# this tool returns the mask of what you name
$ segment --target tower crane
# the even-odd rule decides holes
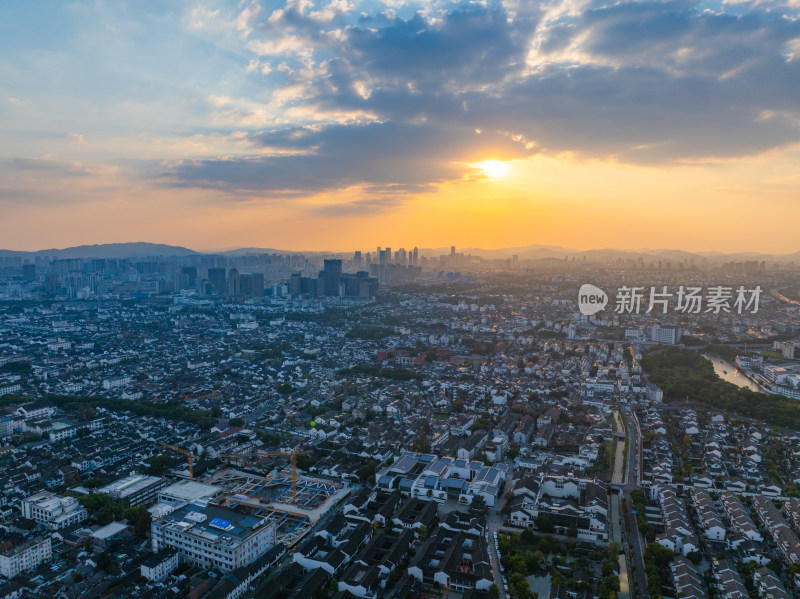
[[[232,459],[241,459],[251,457],[290,457],[291,463],[292,502],[296,502],[297,494],[297,476],[296,455],[306,453],[302,450],[275,450],[271,451],[253,450],[235,454],[223,454],[218,457]]]
[[[159,441],[159,444],[174,451],[184,454],[188,457],[188,468],[190,476],[190,480],[193,480],[193,461],[196,456],[192,451],[179,447],[172,445]]]

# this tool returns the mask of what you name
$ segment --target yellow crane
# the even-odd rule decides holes
[[[254,450],[235,454],[223,454],[218,457],[232,459],[241,459],[251,457],[290,457],[291,461],[292,502],[295,502],[297,497],[297,476],[296,455],[306,453],[301,450],[276,450],[270,451]]]
[[[159,441],[159,444],[174,451],[184,454],[188,457],[188,468],[190,476],[190,480],[193,480],[193,463],[195,456],[192,451],[183,448],[168,444],[164,442]]]

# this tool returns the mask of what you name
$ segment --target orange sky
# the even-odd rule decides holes
[[[243,247],[271,247],[290,250],[350,250],[381,245],[397,248],[449,246],[495,248],[541,243],[579,249],[610,247],[631,249],[650,248],[788,253],[798,250],[797,224],[800,220],[800,174],[796,173],[800,150],[793,148],[751,158],[666,168],[632,166],[603,161],[580,161],[568,155],[509,161],[509,177],[494,180],[480,173],[457,182],[442,184],[429,193],[399,197],[386,206],[357,207],[338,216],[319,208],[355,201],[365,196],[359,188],[281,201],[257,198],[233,200],[212,190],[166,189],[126,180],[125,172],[98,173],[87,177],[42,182],[59,201],[12,204],[0,221],[0,248],[30,250],[94,243],[144,241],[182,245],[196,249]]]
[[[705,0],[702,4],[625,0],[601,6],[572,0],[472,2],[369,0],[200,0],[178,3],[144,0],[104,3],[78,0],[49,4],[46,16],[35,3],[0,3],[0,249],[35,250],[98,243],[149,241],[206,250],[240,247],[346,251],[376,247],[480,247],[488,249],[543,244],[583,250],[602,248],[784,253],[800,251],[800,6],[797,2]],[[501,161],[507,173],[482,171],[482,161]]]

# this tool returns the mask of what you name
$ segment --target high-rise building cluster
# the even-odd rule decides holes
[[[368,252],[365,260],[358,251],[352,260],[344,260],[338,257],[327,258],[322,254],[306,256],[298,254],[193,255],[152,258],[67,259],[42,257],[28,258],[0,256],[0,278],[6,282],[0,288],[0,298],[84,300],[99,297],[120,297],[139,298],[157,295],[192,294],[205,298],[236,302],[265,296],[304,295],[310,297],[346,297],[370,299],[377,295],[378,277],[370,276],[369,267],[371,260]]]
[[[377,261],[373,260],[368,252],[367,257],[367,264],[370,274],[381,282],[399,282],[413,279],[421,274],[419,251],[417,247],[408,253],[403,247],[393,253],[390,247],[382,249],[379,245],[376,249]]]
[[[354,273],[344,273],[342,269],[343,263],[341,259],[325,259],[323,268],[316,278],[305,276],[300,272],[293,273],[290,278],[288,292],[294,296],[306,295],[310,297],[346,297],[366,299],[374,298],[378,293],[379,278],[373,277],[366,270],[359,270]],[[360,252],[356,252],[357,256],[360,261]],[[358,261],[354,258],[354,264]]]

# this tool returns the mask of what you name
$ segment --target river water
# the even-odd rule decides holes
[[[738,370],[735,364],[731,363],[716,356],[705,354],[701,354],[711,362],[717,375],[724,380],[739,386],[747,387],[754,391],[764,392],[756,383],[755,383]]]

